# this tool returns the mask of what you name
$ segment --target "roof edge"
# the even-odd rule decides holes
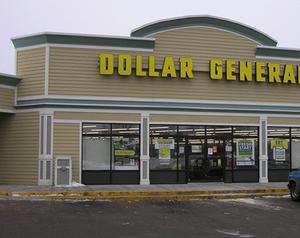
[[[154,49],[155,40],[150,38],[136,37],[116,36],[94,35],[83,34],[65,33],[47,32],[38,33],[17,37],[10,38],[15,48],[19,48],[37,45],[49,43],[58,44],[70,44],[81,45],[104,46],[120,47],[131,48]]]
[[[9,86],[16,86],[22,79],[21,77],[14,75],[7,74],[1,73],[0,74],[0,84],[3,84]]]
[[[242,35],[255,41],[262,45],[271,46],[277,46],[277,41],[268,35],[250,26],[231,20],[217,17],[209,15],[192,15],[190,16],[186,16],[180,17],[161,20],[147,24],[135,29],[131,32],[131,36],[138,37],[145,37],[162,31],[169,30],[177,28],[186,27],[191,27],[204,26],[217,28],[233,32]]]
[[[258,46],[256,49],[256,53],[255,51],[256,56],[269,57],[290,58],[288,59],[299,59],[300,61],[300,49],[287,48],[279,47],[272,47]]]

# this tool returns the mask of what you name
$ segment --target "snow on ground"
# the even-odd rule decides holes
[[[215,230],[219,233],[231,236],[233,236],[247,238],[254,237],[253,235],[247,234],[241,234],[240,231],[228,230]]]
[[[233,202],[238,203],[242,203],[250,205],[255,206],[266,209],[270,210],[274,210],[278,211],[282,209],[282,208],[278,206],[274,206],[269,203],[268,200],[263,200],[256,198],[240,198],[236,199],[231,199],[221,200],[219,201],[233,203]]]
[[[78,183],[73,181],[71,184],[72,185],[68,185],[60,186],[61,187],[83,187],[86,185]]]

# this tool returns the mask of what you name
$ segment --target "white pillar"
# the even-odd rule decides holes
[[[150,162],[149,151],[149,113],[142,113],[141,116],[141,138],[140,136],[141,141],[140,146],[141,144],[140,153],[140,184],[143,185],[149,185],[150,183],[150,171],[149,166],[150,168],[149,160]]]
[[[260,119],[260,141],[259,146],[260,150],[259,159],[259,182],[262,183],[268,183],[268,158],[267,132],[267,117],[265,116],[261,116]]]
[[[39,139],[39,149],[38,170],[38,185],[53,185],[53,111],[51,111],[46,109],[40,111],[40,116]]]

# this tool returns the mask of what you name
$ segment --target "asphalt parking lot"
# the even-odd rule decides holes
[[[271,197],[267,198],[223,200],[189,201],[143,202],[136,202],[132,203],[124,202],[60,201],[19,200],[0,200],[0,237],[8,238],[13,237],[75,237],[161,237],[165,238],[172,237],[203,237],[207,238],[214,237],[281,237],[299,237],[300,231],[300,203],[292,202],[287,196],[278,198]]]

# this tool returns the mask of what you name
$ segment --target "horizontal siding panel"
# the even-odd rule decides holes
[[[94,49],[66,48],[50,47],[50,57],[49,94],[58,95],[81,96],[129,97],[158,98],[179,100],[183,99],[194,100],[223,100],[236,101],[273,102],[300,103],[299,85],[274,85],[266,83],[261,84],[254,82],[242,82],[214,81],[209,79],[208,71],[209,67],[209,59],[214,58],[245,60],[255,60],[255,51],[257,43],[238,35],[220,30],[215,29],[194,27],[195,28],[187,28],[158,33],[152,36],[156,40],[154,52],[117,51]],[[144,66],[147,65],[146,56],[153,54],[156,56],[156,62],[157,68],[161,68],[164,56],[169,55],[174,56],[175,64],[178,69],[178,56],[188,56],[193,58],[194,68],[205,72],[194,72],[194,79],[180,79],[152,78],[146,77],[140,78],[133,75],[129,77],[121,77],[116,74],[109,76],[103,76],[98,74],[98,54],[104,52],[109,52],[115,54],[126,53],[130,54],[134,57],[137,54],[145,56]],[[115,58],[115,66],[118,62]],[[133,57],[133,66],[135,61]]]
[[[268,124],[276,124],[285,126],[292,125],[300,125],[300,118],[288,118],[272,117],[268,117]]]
[[[272,102],[300,103],[299,85],[270,84],[266,83],[261,84],[254,82],[239,82],[237,81],[231,82],[223,80],[210,80],[208,73],[195,73],[195,78],[187,80],[179,79],[156,79],[132,77],[128,78],[116,76],[104,78],[95,74],[95,76],[78,77],[71,75],[71,77],[64,77],[65,82],[68,81],[71,86],[55,85],[52,88],[58,96],[67,93],[67,95],[94,96],[113,96],[118,97],[122,96],[129,97],[168,98],[179,99],[216,100]],[[66,87],[71,87],[73,92],[66,92]],[[93,83],[89,84],[86,81],[89,77]]]
[[[54,153],[54,157],[60,156],[62,155],[71,156],[72,160],[72,181],[80,182],[79,181],[79,177],[80,175],[79,170],[80,156],[79,158],[80,144],[80,139],[79,135],[80,131],[80,125],[78,124],[59,124],[55,123],[54,126],[54,148],[53,146]]]
[[[94,113],[88,112],[90,113],[78,112],[55,112],[54,117],[55,119],[74,120],[93,121],[132,121],[137,122],[135,121],[140,121],[140,114],[116,113]]]
[[[230,58],[242,57],[250,59],[254,58],[255,49],[257,45],[257,43],[245,38],[235,34],[216,29],[206,28],[192,27],[194,28],[187,28],[179,29],[163,32],[158,33],[151,36],[151,37],[155,38],[155,45],[158,55],[163,54],[171,54],[175,51],[177,53],[184,56],[188,49],[193,49],[193,51],[188,55],[193,58],[197,58],[205,56],[208,58],[214,58],[213,52],[217,53],[219,57]]]
[[[14,94],[15,90],[14,89],[2,88],[0,86],[0,109],[12,110],[14,109],[15,99]]]
[[[0,184],[37,184],[38,172],[39,125],[39,114],[35,112],[29,113],[17,113],[13,115],[0,115],[0,120]]]
[[[18,86],[18,96],[24,96],[43,95],[44,93],[45,66],[45,46],[40,48],[27,50],[22,50],[17,52],[17,75],[21,75],[22,79]]]

